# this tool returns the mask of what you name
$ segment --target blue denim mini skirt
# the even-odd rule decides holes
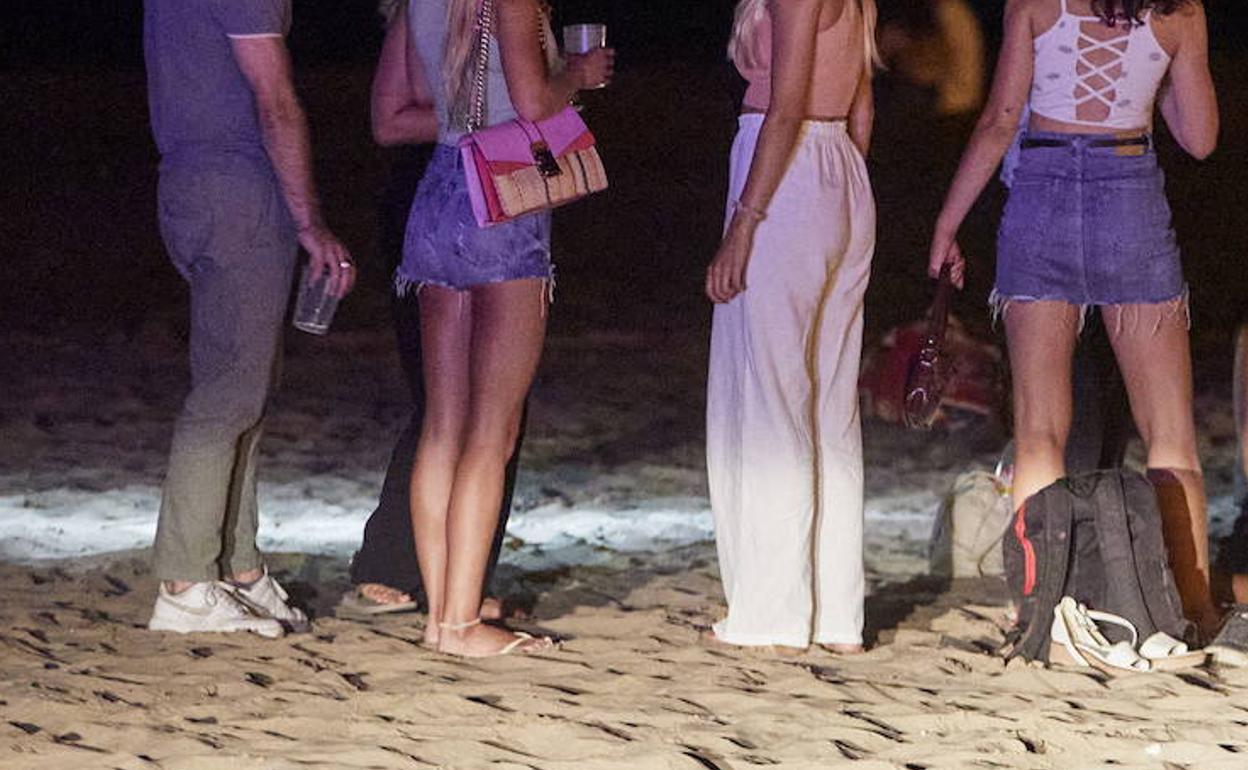
[[[483,228],[476,223],[467,189],[460,151],[455,147],[440,144],[436,147],[413,200],[406,226],[402,260],[394,277],[396,292],[402,295],[412,288],[430,284],[461,290],[476,285],[528,278],[552,279],[553,273],[550,251],[550,213],[545,211],[523,216],[507,222]]]
[[[1163,303],[1186,295],[1177,243],[1164,190],[1164,176],[1151,143],[1124,147],[1092,147],[1089,142],[1104,136],[1029,131],[1027,138],[1069,140],[1068,146],[1022,148],[998,234],[996,283],[989,303],[997,313],[1013,300],[1061,300],[1078,306]]]

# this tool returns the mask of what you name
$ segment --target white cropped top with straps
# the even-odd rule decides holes
[[[1029,104],[1031,112],[1055,120],[1077,125],[1122,130],[1151,128],[1156,94],[1170,64],[1170,58],[1155,36],[1151,23],[1152,11],[1145,12],[1141,24],[1122,23],[1110,28],[1100,17],[1075,15],[1069,11],[1066,0],[1061,0],[1061,14],[1056,23],[1034,39],[1034,72]]]

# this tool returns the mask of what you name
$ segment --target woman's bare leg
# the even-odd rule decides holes
[[[1187,316],[1180,300],[1152,305],[1123,305],[1104,308],[1106,324],[1127,388],[1134,419],[1148,450],[1149,476],[1156,486],[1169,558],[1186,615],[1206,634],[1215,630],[1218,619],[1211,596],[1206,500],[1196,441],[1193,410],[1193,392]]]
[[[1016,510],[1029,497],[1065,475],[1065,446],[1072,416],[1072,359],[1079,321],[1079,308],[1068,303],[1057,301],[1013,301],[1006,308],[1005,320],[1013,386],[1015,456],[1013,490],[1013,504]]]
[[[528,279],[474,287],[472,336],[470,352],[470,402],[461,453],[451,494],[447,530],[448,562],[446,571],[444,621],[438,649],[455,654],[483,655],[495,652],[515,641],[514,633],[489,625],[465,625],[480,616],[482,587],[501,500],[505,466],[514,448],[525,399],[539,362],[545,331],[545,281]]]
[[[411,516],[419,566],[429,606],[425,637],[426,644],[436,645],[439,638],[439,624],[444,617],[446,571],[448,559],[447,525],[449,505],[456,470],[462,450],[469,406],[469,354],[473,305],[470,293],[428,285],[421,288],[420,307],[426,410],[412,471],[410,493]]]

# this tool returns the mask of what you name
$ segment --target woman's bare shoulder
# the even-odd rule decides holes
[[[1026,23],[1035,31],[1041,31],[1056,22],[1061,13],[1061,0],[1007,0],[1005,10],[1006,23]]]
[[[1197,0],[1190,0],[1181,4],[1168,14],[1154,13],[1149,20],[1158,41],[1172,57],[1187,39],[1205,39],[1207,20],[1203,4]]]
[[[1154,13],[1152,20],[1155,25],[1180,32],[1202,29],[1206,26],[1207,22],[1203,3],[1198,0],[1188,0],[1181,3],[1170,13]]]

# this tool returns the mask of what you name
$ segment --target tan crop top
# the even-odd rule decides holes
[[[814,117],[843,117],[848,114],[863,70],[868,64],[868,25],[864,23],[863,12],[859,2],[852,0],[846,3],[839,19],[830,27],[819,32],[816,41],[815,64],[806,115]],[[771,93],[772,28],[770,12],[766,11],[749,43],[755,68],[737,64],[738,71],[749,83],[743,104],[744,108],[766,112],[770,105]]]

